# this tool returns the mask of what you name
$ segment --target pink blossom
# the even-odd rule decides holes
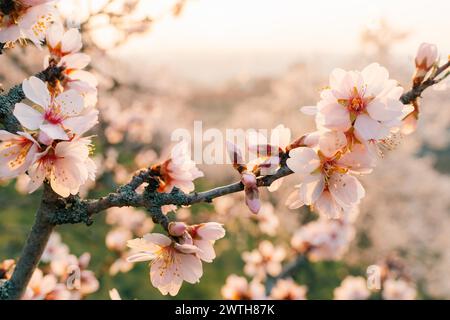
[[[64,31],[63,25],[59,23],[54,23],[48,30],[46,36],[46,43],[52,56],[59,59],[66,56],[74,54],[81,50],[82,46],[82,41],[80,31],[74,28]],[[88,60],[90,60],[86,54]]]
[[[105,241],[107,248],[111,250],[118,251],[122,251],[126,249],[127,245],[127,241],[131,239],[133,235],[131,231],[125,228],[120,228],[120,227],[112,230],[107,233]]]
[[[43,183],[44,179],[48,179],[53,190],[63,197],[67,197],[71,194],[77,194],[81,185],[83,185],[88,179],[95,180],[95,163],[89,157],[90,150],[89,146],[91,142],[89,138],[82,138],[70,141],[63,141],[56,144],[56,146],[49,146],[46,150],[35,157],[34,164],[29,168],[28,173],[30,180],[28,187],[30,193],[35,191]]]
[[[409,283],[404,280],[400,279],[388,279],[383,282],[383,288],[382,295],[383,299],[388,300],[415,300],[417,296],[417,291],[414,285]]]
[[[324,131],[309,137],[304,140],[315,148],[303,147],[295,148],[288,153],[290,157],[287,161],[288,167],[302,178],[301,184],[297,186],[298,191],[293,192],[286,201],[287,205],[292,209],[307,205],[311,205],[320,213],[332,218],[337,218],[350,211],[359,203],[365,192],[358,179],[349,173],[363,174],[371,172],[375,164],[375,159],[364,144],[355,144],[349,148],[346,136],[342,132],[334,131]]]
[[[22,86],[26,97],[38,106],[32,107],[23,103],[16,103],[14,110],[14,115],[24,127],[30,130],[39,130],[45,133],[48,138],[56,140],[68,140],[71,138],[66,131],[74,134],[81,135],[97,123],[98,119],[98,112],[89,109],[87,113],[84,109],[84,104],[82,96],[72,89],[61,93],[54,98],[50,94],[45,83],[33,76],[28,79],[24,80]]]
[[[30,39],[35,45],[39,47],[42,40],[44,40],[46,31],[50,24],[57,19],[57,13],[55,7],[51,4],[52,0],[17,0],[13,2],[13,9],[5,14],[0,12],[0,42],[15,42],[20,39]]]
[[[271,276],[277,276],[281,272],[282,268],[281,262],[285,259],[286,253],[284,249],[278,246],[276,247],[269,241],[265,240],[260,242],[258,248],[250,252],[245,252],[241,255],[245,263],[244,271],[247,275],[255,277],[259,279],[265,279],[267,274]]]
[[[59,233],[55,232],[54,231],[51,235],[44,251],[41,258],[41,261],[47,263],[53,261],[51,260],[55,260],[66,257],[69,255],[69,250],[68,246],[61,241],[61,237]]]
[[[313,261],[332,260],[340,259],[344,253],[348,250],[348,247],[355,234],[354,228],[350,223],[322,218],[316,221],[311,222],[298,229],[294,234],[291,240],[291,244],[294,249],[300,253],[307,255],[309,259]]]
[[[272,288],[270,296],[272,299],[279,300],[306,300],[306,294],[307,290],[306,286],[301,286],[295,283],[290,277],[289,279],[282,279],[278,280],[273,288]]]
[[[189,226],[187,230],[193,241],[193,244],[201,250],[196,255],[203,261],[208,262],[212,262],[216,255],[213,247],[216,240],[222,239],[225,235],[225,230],[222,224],[215,222],[209,222],[196,225]]]
[[[178,144],[173,148],[170,159],[166,160],[161,166],[160,170],[162,179],[158,191],[169,193],[175,186],[185,192],[192,192],[195,188],[193,180],[203,176],[203,173],[196,166],[195,162],[191,160],[187,143],[182,142]]]
[[[16,177],[24,173],[29,168],[40,149],[39,145],[33,137],[29,133],[23,132],[19,132],[15,135],[4,130],[0,130],[0,178],[4,179]]]
[[[22,299],[25,300],[42,300],[46,299],[46,296],[56,288],[57,282],[57,278],[52,274],[48,274],[44,276],[43,272],[39,269],[35,269],[35,270],[29,282],[24,295]]]
[[[396,81],[389,79],[389,72],[375,62],[361,71],[345,71],[341,69],[334,69],[330,76],[329,89],[322,90],[321,99],[317,106],[316,122],[319,129],[324,128],[345,132],[353,128],[355,136],[362,141],[383,139],[389,135],[391,131],[395,131],[399,129],[403,117],[410,112],[410,107],[402,104],[399,100],[404,88],[398,87]]]
[[[334,290],[334,300],[365,300],[369,298],[371,294],[367,287],[366,280],[362,277],[358,277],[348,276],[342,281],[341,285]]]
[[[231,300],[261,300],[266,298],[265,293],[265,289],[263,285],[259,282],[254,280],[249,283],[246,278],[237,276],[233,274],[227,277],[225,285],[221,288],[221,293],[224,299]]]
[[[198,282],[203,273],[201,260],[195,255],[200,251],[196,246],[188,244],[179,244],[164,235],[155,233],[145,234],[143,238],[139,238],[128,241],[128,247],[140,252],[128,257],[128,261],[133,262],[146,261],[150,261],[150,277],[152,285],[157,288],[164,295],[169,294],[174,297],[178,292],[183,282],[194,283]]]

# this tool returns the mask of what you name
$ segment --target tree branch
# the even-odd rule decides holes
[[[439,79],[437,77],[445,71],[450,67],[450,59],[449,61],[440,67],[436,69],[434,73],[432,73],[430,77],[419,85],[415,86],[409,91],[405,93],[400,97],[400,100],[404,105],[412,103],[415,99],[419,98],[423,92],[424,91],[428,88],[439,82],[445,78],[445,76]]]
[[[16,266],[14,269],[11,279],[6,282],[5,286],[1,292],[0,299],[15,300],[21,298],[24,293],[29,282],[45,248],[49,238],[55,226],[50,222],[49,218],[54,211],[57,200],[56,195],[48,184],[45,184],[43,197],[39,208],[36,215],[35,221],[29,235]]]

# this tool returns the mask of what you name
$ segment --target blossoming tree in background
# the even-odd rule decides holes
[[[283,178],[292,174],[299,181],[285,203],[291,210],[306,206],[320,218],[302,226],[292,234],[289,251],[267,240],[261,241],[253,251],[243,252],[244,273],[253,280],[230,274],[221,292],[225,299],[306,299],[308,289],[291,278],[304,261],[316,262],[341,259],[355,233],[354,225],[365,190],[357,177],[372,173],[384,152],[396,146],[397,136],[414,132],[420,114],[419,105],[422,92],[444,80],[449,74],[450,61],[439,62],[436,45],[422,44],[417,52],[411,90],[403,89],[389,74],[388,70],[377,63],[370,64],[361,71],[333,70],[317,104],[302,108],[303,113],[315,116],[316,130],[292,140],[290,130],[281,124],[277,126],[270,137],[247,137],[249,148],[256,156],[250,160],[244,159],[242,150],[232,142],[227,143],[228,155],[240,181],[235,183],[199,192],[193,181],[205,176],[192,161],[187,143],[174,145],[170,156],[158,162],[154,153],[143,149],[135,160],[142,168],[129,179],[126,174],[117,190],[101,197],[87,198],[83,196],[118,156],[110,149],[99,162],[94,153],[97,138],[88,133],[94,129],[112,145],[128,130],[119,120],[124,117],[117,111],[116,119],[96,108],[98,98],[98,80],[89,67],[91,59],[82,45],[83,31],[68,27],[68,16],[60,13],[55,1],[2,0],[0,4],[0,41],[4,56],[20,46],[33,45],[49,52],[43,61],[44,71],[28,77],[0,97],[0,119],[4,129],[0,131],[0,179],[18,178],[28,194],[43,188],[42,200],[31,231],[18,261],[6,260],[0,264],[0,298],[5,299],[80,299],[98,290],[99,283],[92,271],[87,270],[91,256],[87,252],[79,257],[73,255],[54,230],[59,225],[82,223],[90,225],[97,214],[107,211],[106,222],[114,227],[106,236],[106,246],[117,254],[108,271],[113,275],[131,270],[136,262],[149,263],[150,283],[164,295],[177,295],[184,282],[195,284],[202,280],[204,264],[213,264],[216,257],[215,243],[226,236],[224,225],[206,218],[198,223],[187,223],[171,216],[170,212],[177,211],[176,218],[187,206],[218,201],[243,191],[243,201],[263,232],[270,236],[276,236],[279,222],[272,206],[260,200],[260,188],[266,187],[272,192],[277,192]],[[416,290],[406,273],[387,262],[380,265],[383,288],[381,297],[385,299],[415,299]],[[334,292],[335,299],[367,299],[372,295],[361,277],[346,277]],[[99,118],[110,126],[98,130]],[[111,290],[111,298],[121,299],[117,290]],[[107,3],[103,9],[106,14],[114,15]],[[183,1],[174,6],[178,14]],[[113,81],[112,89],[123,84]],[[155,225],[160,225],[159,231],[151,232]],[[145,208],[145,213],[134,208]]]

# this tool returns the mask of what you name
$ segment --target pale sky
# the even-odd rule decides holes
[[[251,74],[272,74],[278,72],[301,57],[313,57],[319,55],[354,54],[359,52],[359,35],[362,27],[375,21],[380,17],[384,17],[394,26],[410,32],[410,38],[394,47],[394,53],[412,58],[418,45],[422,42],[436,43],[444,57],[450,53],[450,0],[378,0],[374,1],[348,0],[313,0],[309,1],[295,0],[190,0],[180,18],[166,18],[156,24],[149,35],[142,39],[132,39],[126,50],[126,56],[131,54],[138,59],[144,57],[149,65],[164,65],[186,77],[203,82],[211,78],[223,80],[243,68]],[[159,0],[149,0],[144,2],[153,7]],[[162,0],[163,5],[167,5],[172,0]]]

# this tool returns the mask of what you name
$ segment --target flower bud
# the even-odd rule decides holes
[[[427,71],[430,70],[434,63],[436,62],[438,54],[436,45],[427,43],[422,43],[419,47],[415,60],[416,68],[422,69]]]
[[[181,222],[170,222],[168,228],[169,233],[170,235],[178,237],[183,235],[187,228],[186,224],[185,224]]]
[[[245,196],[245,200],[246,204],[250,210],[251,212],[256,214],[259,212],[261,205],[259,197],[259,190],[258,190],[256,177],[253,173],[245,172],[242,174],[242,178],[241,180],[244,185]]]
[[[415,59],[416,71],[413,77],[413,82],[414,86],[420,85],[428,72],[432,67],[437,60],[438,54],[436,45],[427,43],[422,43],[419,47],[417,54]]]

